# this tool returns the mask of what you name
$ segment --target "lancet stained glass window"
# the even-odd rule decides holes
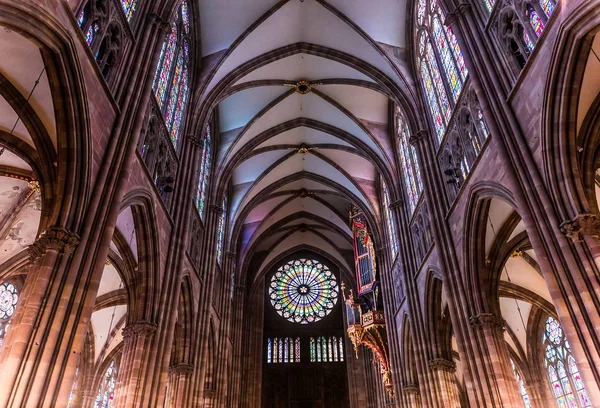
[[[551,16],[554,11],[555,5],[553,1],[551,0],[540,0],[540,3],[539,3],[547,18]]]
[[[0,285],[0,348],[2,347],[4,336],[5,338],[6,331],[15,312],[20,296],[18,289],[13,283],[6,282],[1,284]]]
[[[103,379],[100,385],[94,405],[94,408],[112,408],[114,405],[114,394],[116,385],[117,377],[117,371],[114,359],[110,364],[106,371]]]
[[[383,199],[383,203],[385,215],[386,224],[388,232],[388,238],[390,241],[390,246],[393,258],[395,258],[398,252],[398,242],[396,228],[396,224],[393,212],[390,207],[391,205],[389,196],[389,192],[385,183],[382,183]]]
[[[524,404],[525,408],[531,408],[531,404],[529,396],[523,380],[513,360],[511,358],[511,366],[516,380],[519,386],[520,392],[523,399]]]
[[[126,17],[128,21],[131,21],[131,19],[134,13],[137,1],[138,0],[121,0],[121,4]]]
[[[211,157],[211,130],[209,125],[207,125],[204,138],[198,183],[196,199],[196,208],[201,218],[203,219],[205,206],[206,193],[208,185],[210,171]]]
[[[530,7],[528,11],[530,23],[534,30],[534,31],[538,37],[540,36],[545,28],[544,22],[542,20],[536,11],[531,7]]]
[[[410,134],[410,129],[401,108],[397,107],[396,112],[396,126],[398,150],[402,167],[402,174],[406,191],[408,198],[411,215],[414,212],[423,188],[420,170],[418,163],[415,148],[409,144]]]
[[[189,77],[188,68],[190,59],[189,50],[189,19],[187,2],[183,1],[179,9],[176,18],[171,25],[171,30],[162,47],[156,72],[154,78],[153,87],[156,99],[165,121],[166,126],[174,146],[177,146],[189,90]]]
[[[275,337],[267,339],[267,363],[271,364],[276,363],[300,363],[300,338],[285,337],[281,338]]]
[[[227,196],[225,195],[222,201],[222,211],[219,218],[218,231],[216,252],[217,258],[218,263],[221,264],[222,258],[223,248],[223,244],[225,228],[227,216]]]
[[[542,342],[545,352],[545,357],[544,362],[546,367],[551,388],[558,404],[559,408],[586,408],[592,406],[567,340],[564,335],[562,328],[557,320],[550,316],[546,319],[544,330],[542,337]]]
[[[445,19],[442,11],[435,0],[420,0],[417,10],[420,71],[427,102],[435,125],[435,129],[439,140],[443,138],[447,126],[452,114],[453,109],[462,91],[468,72],[461,49],[451,28],[443,25]],[[449,100],[448,93],[450,93],[452,101]],[[425,16],[419,16],[423,12]]]
[[[337,303],[339,295],[339,287],[335,276],[327,266],[316,260],[302,258],[290,261],[279,267],[271,279],[269,287],[269,297],[272,305],[279,315],[292,322],[306,324],[320,320],[329,314]]]
[[[331,336],[310,337],[310,362],[344,362],[344,344],[343,337]]]
[[[79,371],[79,367],[77,367],[76,370],[75,377],[69,397],[67,408],[72,408],[75,403],[76,398],[77,394],[78,380]]]

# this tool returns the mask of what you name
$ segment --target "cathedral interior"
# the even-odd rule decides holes
[[[600,0],[0,0],[0,408],[385,408],[600,408],[600,36]]]

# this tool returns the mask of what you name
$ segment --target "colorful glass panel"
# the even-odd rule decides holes
[[[187,34],[189,31],[190,26],[189,13],[189,9],[188,5],[186,1],[184,1],[181,5],[180,13],[185,31]]]
[[[418,6],[417,9],[417,19],[419,23],[420,24],[424,24],[425,13],[426,9],[426,0],[419,0]]]
[[[99,388],[98,392],[97,397],[94,404],[94,408],[110,408],[114,406],[114,394],[117,378],[117,373],[116,366],[114,361],[112,361],[106,371],[102,382]]]
[[[196,208],[201,218],[203,218],[205,206],[206,191],[207,191],[211,160],[211,133],[210,126],[207,126],[205,134],[204,142],[198,185],[196,200]]]
[[[19,298],[19,294],[17,288],[11,283],[6,283],[0,284],[0,320],[6,320],[10,319],[13,315],[15,311]]]
[[[531,403],[524,382],[515,365],[513,360],[511,358],[511,364],[515,378],[519,386],[520,392],[523,399],[524,404],[525,408],[531,408]]]
[[[465,63],[463,55],[457,40],[450,27],[446,27],[446,33],[447,37],[454,59],[459,71],[459,73],[463,81],[465,80],[468,74],[468,70]]]
[[[542,341],[545,347],[545,362],[548,372],[548,377],[556,400],[559,407],[572,408],[587,408],[592,406],[587,395],[587,392],[581,379],[575,359],[571,354],[569,346],[562,329],[558,321],[552,317],[548,317],[545,323],[544,332],[542,336]]]
[[[76,397],[79,369],[79,367],[77,367],[75,375],[75,378],[72,387],[69,397],[67,408],[71,408],[75,402]]]
[[[533,43],[526,32],[524,30],[523,34],[523,38],[525,45],[527,49],[530,53],[533,51],[535,45]]]
[[[552,14],[554,12],[555,6],[554,2],[551,0],[540,0],[540,2],[539,3],[547,18],[549,18]]]
[[[383,202],[385,214],[386,224],[388,231],[388,235],[390,242],[390,246],[392,253],[392,257],[395,258],[398,252],[398,242],[396,230],[396,225],[394,216],[392,210],[388,191],[387,186],[383,182]]]
[[[432,30],[434,43],[440,58],[446,79],[447,79],[448,83],[454,101],[455,103],[462,89],[462,81],[459,77],[448,42],[441,23],[437,15],[433,19]]]
[[[419,167],[414,147],[409,145],[410,133],[409,127],[402,112],[398,107],[396,118],[397,118],[397,135],[398,147],[403,173],[403,177],[405,186],[409,201],[411,215],[414,211],[422,191],[422,181]]]
[[[437,92],[441,110],[445,121],[443,126],[445,127],[450,119],[452,111],[450,105],[444,86],[434,53],[432,48],[431,43],[428,42],[426,46],[426,56],[427,60],[430,70],[433,81],[434,86]]]
[[[85,11],[82,9],[78,17],[77,18],[78,25],[81,27],[79,28],[83,28],[85,19]]]
[[[87,43],[89,47],[91,47],[96,37],[99,30],[99,25],[95,22],[93,22],[88,29],[88,30],[85,36],[86,43]]]
[[[127,19],[127,21],[131,21],[131,19],[134,13],[137,1],[138,0],[121,0],[121,4],[124,12]]]
[[[272,340],[270,337],[267,341],[267,363],[272,363],[272,359],[273,347]]]
[[[531,25],[533,28],[535,32],[538,37],[540,36],[545,28],[545,26],[542,20],[535,10],[531,7],[529,10],[529,17]]]
[[[327,266],[315,260],[305,259],[297,259],[286,263],[279,268],[271,279],[269,290],[269,297],[272,305],[279,315],[292,322],[306,324],[318,321],[330,313],[338,301],[339,289],[336,278]]]
[[[495,0],[484,0],[484,3],[490,13],[493,9],[495,2]]]
[[[153,89],[154,89],[156,99],[160,108],[162,109],[168,91],[169,79],[171,75],[173,59],[176,52],[178,32],[177,31],[177,27],[174,22],[169,36],[163,45],[155,76]]]
[[[221,206],[222,211],[219,218],[217,244],[216,252],[217,258],[218,263],[221,264],[222,259],[223,245],[225,226],[226,217],[227,213],[227,198],[228,197],[224,196],[222,202],[222,208]]]
[[[421,74],[427,98],[428,103],[434,123],[436,130],[437,135],[439,140],[441,140],[444,134],[445,130],[445,123],[442,117],[440,112],[440,108],[436,97],[428,67],[424,59],[421,63]]]

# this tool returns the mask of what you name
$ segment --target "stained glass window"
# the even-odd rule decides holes
[[[95,22],[93,22],[88,29],[85,35],[86,43],[91,47],[99,31],[99,25]]]
[[[20,297],[19,292],[16,286],[8,281],[4,283],[0,284],[0,349],[2,346],[4,337],[5,337],[7,329],[14,314]]]
[[[110,364],[106,371],[103,379],[100,385],[94,405],[94,408],[112,408],[114,405],[114,395],[117,378],[117,371],[114,359]]]
[[[396,126],[398,150],[402,167],[402,174],[407,195],[411,214],[414,212],[423,188],[420,170],[418,163],[415,148],[409,144],[410,134],[410,129],[402,111],[398,106],[396,113],[397,126]]]
[[[523,39],[528,51],[530,52],[533,51],[534,45],[533,43],[526,32],[524,30],[523,35]]]
[[[222,201],[222,211],[219,218],[217,244],[216,252],[217,258],[218,263],[221,264],[222,259],[224,235],[226,222],[227,210],[227,198],[225,194]]]
[[[74,404],[76,399],[77,391],[78,380],[79,370],[79,366],[76,370],[75,377],[69,397],[67,408],[71,408]]]
[[[536,11],[532,8],[530,8],[528,13],[530,22],[537,36],[539,37],[542,33],[545,27],[545,26],[542,20]]]
[[[484,0],[484,4],[485,4],[489,12],[491,12],[493,9],[494,3],[495,5],[495,0]]]
[[[267,364],[276,363],[300,363],[300,338],[285,337],[281,338],[276,337],[267,339]]]
[[[555,5],[552,0],[540,0],[540,2],[539,3],[547,18],[551,16],[554,11]]]
[[[298,259],[290,261],[279,267],[271,279],[269,289],[270,302],[279,315],[292,322],[306,324],[320,320],[330,313],[338,301],[339,289],[335,275],[331,272],[327,266],[315,260],[307,259]]]
[[[383,197],[383,202],[386,224],[388,232],[388,238],[390,241],[390,246],[393,258],[395,258],[398,252],[398,241],[397,237],[396,224],[393,212],[390,206],[391,206],[388,189],[384,182],[382,183]]]
[[[580,375],[574,358],[559,322],[551,316],[546,319],[542,341],[545,348],[545,362],[552,391],[560,408],[583,408],[592,407],[586,390]]]
[[[344,362],[344,345],[342,337],[333,336],[329,337],[325,336],[321,336],[317,337],[311,337],[309,345],[310,347],[310,362]]]
[[[164,118],[166,126],[175,147],[177,145],[189,91],[189,76],[188,69],[190,57],[189,52],[189,17],[187,4],[184,0],[180,7],[175,20],[171,25],[171,31],[163,44],[153,83],[153,87],[156,99]]]
[[[429,7],[419,4],[417,13],[418,17],[419,43],[419,54],[421,77],[427,101],[439,141],[443,138],[447,126],[452,114],[453,107],[462,91],[464,82],[468,74],[468,70],[465,63],[463,55],[457,40],[451,28],[443,26],[444,16],[438,4],[434,1],[430,0]],[[428,15],[424,17],[419,17],[420,12]],[[449,99],[448,91],[452,99],[452,105]]]
[[[131,19],[134,13],[137,1],[138,0],[121,0],[121,4],[126,17],[128,21],[131,21]]]
[[[211,131],[210,126],[207,126],[205,133],[201,160],[196,199],[196,208],[201,218],[203,218],[204,214],[206,194],[207,190],[210,170],[211,158]]]
[[[511,358],[511,364],[514,376],[519,386],[520,392],[523,399],[524,404],[525,408],[531,408],[531,404],[529,396],[523,380],[516,366],[515,365],[513,360]]]

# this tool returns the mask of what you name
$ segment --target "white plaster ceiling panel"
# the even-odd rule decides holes
[[[315,88],[320,92],[330,97],[335,100],[359,119],[361,119],[376,123],[387,124],[388,120],[388,97],[374,90],[358,86],[344,85],[322,85]]]
[[[290,154],[291,152],[287,150],[274,150],[272,151],[268,151],[254,156],[243,162],[238,166],[236,168],[233,173],[232,180],[233,184],[241,184],[253,181],[256,179],[275,162],[286,155]]]
[[[256,206],[250,211],[248,215],[244,221],[244,223],[252,223],[260,221],[264,219],[270,211],[282,202],[290,197],[290,195],[281,195],[283,196],[278,196],[265,201]]]
[[[105,355],[108,356],[123,340],[123,335],[122,330],[125,326],[126,321],[124,318],[123,320],[119,322],[118,327],[114,336],[110,339],[110,343],[106,350],[106,351]]]
[[[336,164],[341,167],[349,174],[353,177],[360,179],[371,180],[371,181],[375,180],[377,172],[373,164],[364,158],[352,153],[344,151],[332,149],[319,149],[318,153],[326,157]]]
[[[356,24],[374,40],[380,42],[398,47],[404,47],[407,18],[411,13],[407,9],[406,0],[372,0],[368,1],[360,0],[329,0],[327,1]]]
[[[44,63],[39,49],[35,44],[19,34],[4,27],[0,28],[0,54],[2,58],[0,65],[0,72],[5,75],[26,99],[33,88],[44,67]],[[56,149],[56,125],[54,113],[54,106],[46,72],[44,72],[29,102],[46,128],[54,146]],[[9,114],[2,108],[0,117]]]
[[[4,234],[0,240],[0,264],[8,260],[13,256],[29,247],[36,239],[39,227],[41,216],[41,202],[40,193],[32,193],[29,197],[18,213],[10,217],[8,227],[4,226],[5,230]],[[15,183],[7,190],[0,193],[0,195],[9,199],[14,194],[19,194],[25,187],[16,190],[12,189],[18,184]]]
[[[219,113],[219,126],[221,133],[244,126],[267,105],[281,95],[290,90],[288,87],[276,86],[264,86],[260,87],[252,88],[237,92],[220,102],[218,111]]]
[[[116,290],[123,288],[122,281],[119,274],[113,264],[105,265],[99,287],[97,294],[97,297]]]
[[[347,147],[352,147],[352,145],[333,135],[314,129],[300,126],[281,133],[260,144],[257,148],[261,148],[270,146],[286,144],[297,145],[305,144],[309,146],[319,144],[334,144]]]
[[[248,202],[257,194],[275,182],[285,177],[302,171],[311,172],[317,175],[326,175],[332,181],[344,187],[351,193],[360,199],[366,204],[369,202],[367,198],[346,176],[341,173],[334,167],[322,160],[311,154],[303,155],[297,154],[277,166],[257,183],[251,190],[244,201]]]
[[[257,80],[271,79],[275,78],[294,81],[304,80],[313,81],[335,78],[342,78],[362,80],[374,83],[373,79],[351,67],[339,62],[308,54],[302,53],[286,57],[263,66],[246,75],[235,83],[237,84]]]
[[[10,133],[16,122],[17,124],[13,132],[13,134],[28,143],[31,147],[35,147],[33,140],[31,136],[21,120],[17,122],[18,116],[16,112],[12,108],[9,104],[4,98],[0,97],[0,129],[4,130],[5,132]]]
[[[342,255],[338,251],[338,250],[320,237],[309,231],[304,232],[298,231],[293,234],[282,241],[275,247],[273,249],[265,259],[261,265],[257,276],[259,276],[263,269],[280,254],[290,249],[303,245],[309,245],[313,247],[318,248],[326,252],[343,265],[350,271],[353,270]]]
[[[135,226],[132,212],[131,207],[128,207],[120,213],[117,219],[116,226],[119,231],[122,235],[129,246],[131,250],[136,261],[140,258],[138,258],[137,244],[135,230]]]
[[[201,29],[202,49],[202,55],[206,56],[230,47],[233,42],[248,28],[258,19],[272,7],[277,4],[279,0],[254,0],[250,1],[230,0],[200,0],[195,4],[199,5],[200,25]]]
[[[91,317],[91,322],[94,335],[95,347],[95,358],[97,361],[110,333],[116,326],[119,321],[127,312],[127,306],[122,305],[102,309],[93,313]]]
[[[595,57],[594,52],[598,55],[600,55],[600,35],[595,35],[592,47],[593,51],[591,51],[588,57],[580,90],[578,110],[577,111],[577,131],[579,131],[587,113],[594,100],[600,92],[600,61]]]
[[[0,176],[0,219],[5,219],[13,209],[13,208],[23,193],[24,189],[28,189],[28,184],[26,181],[10,177]]]
[[[513,211],[512,207],[504,201],[497,199],[492,199],[489,210],[489,216],[487,222],[485,252],[487,255],[497,235],[508,218]]]
[[[505,331],[504,336],[505,341],[507,342],[509,346],[513,349],[514,353],[518,354],[519,352],[519,351],[511,336]]]
[[[367,62],[381,70],[391,78],[398,81],[398,77],[386,59],[350,26],[315,1],[290,1],[273,14],[242,41],[223,63],[209,85],[210,90],[230,71],[253,58],[286,45],[302,42],[320,45],[341,51],[354,56]]]
[[[552,299],[548,290],[547,284],[542,276],[522,257],[510,257],[506,263],[501,276],[501,280],[508,281],[510,276],[510,282],[527,289],[537,294],[552,303]]]
[[[521,220],[512,232],[508,240],[509,241],[522,232],[525,231],[525,227],[524,222],[525,221]]]
[[[527,327],[526,327],[531,309],[531,304],[526,302],[509,298],[502,297],[499,299],[502,316],[518,339],[521,347],[525,350],[527,349],[526,342]]]
[[[6,149],[0,157],[0,165],[2,165],[30,171],[32,170],[30,166],[21,158],[12,152]]]

